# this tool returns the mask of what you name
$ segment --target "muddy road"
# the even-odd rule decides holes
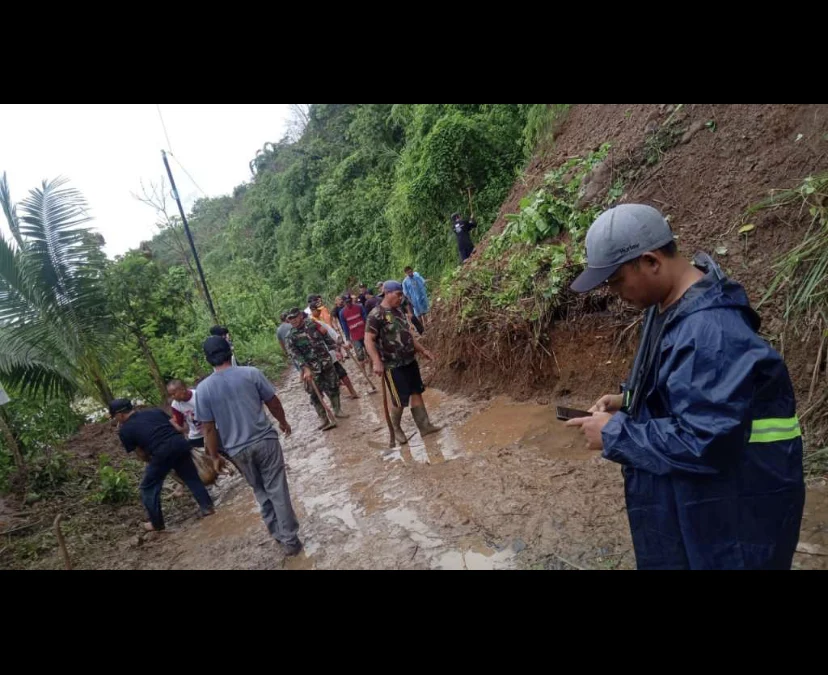
[[[305,552],[288,560],[267,534],[252,492],[240,476],[226,479],[211,489],[218,503],[217,515],[203,520],[187,519],[172,523],[167,533],[140,540],[136,535],[120,542],[95,562],[95,567],[143,569],[629,569],[634,567],[619,468],[584,448],[581,436],[554,419],[554,407],[499,398],[480,403],[430,390],[425,395],[432,421],[447,428],[423,440],[416,433],[407,447],[389,452],[380,394],[366,396],[367,385],[353,377],[362,396],[358,401],[343,397],[343,410],[352,416],[330,432],[317,432],[317,418],[294,374],[277,387],[294,434],[283,442],[293,503],[300,522]],[[797,555],[796,567],[826,567],[828,504],[824,485],[810,490],[801,555]],[[407,412],[402,425],[411,434],[416,429]]]

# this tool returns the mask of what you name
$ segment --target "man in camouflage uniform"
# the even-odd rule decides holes
[[[411,404],[411,413],[422,437],[437,432],[442,428],[431,425],[422,396],[425,389],[416,358],[417,352],[430,360],[434,360],[433,355],[422,347],[413,334],[406,316],[400,308],[403,301],[402,285],[396,281],[389,281],[384,284],[384,294],[382,302],[369,313],[365,337],[365,346],[372,360],[374,372],[385,379],[385,383],[391,394],[392,403],[391,418],[398,443],[406,443],[407,437],[401,426],[403,410]]]
[[[337,417],[344,418],[349,417],[342,413],[339,391],[339,378],[334,368],[333,359],[329,350],[338,350],[337,345],[324,329],[311,319],[301,309],[295,308],[288,313],[287,320],[292,327],[285,340],[287,352],[300,372],[306,390],[321,421],[319,429],[324,431],[335,428],[336,424],[328,420],[324,406],[315,393],[311,382],[315,382],[321,394],[327,394]]]

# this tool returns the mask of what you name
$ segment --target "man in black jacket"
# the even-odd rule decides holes
[[[189,442],[171,425],[169,416],[161,409],[135,411],[129,399],[116,399],[109,404],[110,416],[118,420],[120,440],[128,454],[133,452],[148,465],[140,486],[142,501],[150,519],[143,527],[149,531],[163,531],[165,527],[161,505],[161,491],[165,477],[174,469],[190,490],[199,505],[202,516],[212,515],[214,511],[213,501],[200,479],[191,455]]]
[[[477,226],[473,216],[469,221],[464,221],[460,213],[456,213],[451,216],[451,223],[457,238],[458,248],[462,263],[474,252],[475,248],[469,232]]]

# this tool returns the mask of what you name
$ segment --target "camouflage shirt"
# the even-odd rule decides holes
[[[386,369],[391,369],[410,364],[415,360],[416,352],[410,326],[404,313],[399,308],[387,309],[380,304],[370,312],[365,332],[375,336],[375,344]]]
[[[307,365],[314,373],[319,373],[324,366],[332,365],[333,361],[329,350],[336,350],[336,344],[323,328],[311,319],[307,318],[304,326],[298,329],[292,327],[285,340],[285,347],[287,351],[297,368],[301,369]]]

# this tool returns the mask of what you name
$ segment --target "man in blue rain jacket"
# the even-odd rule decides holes
[[[582,293],[603,284],[626,301],[647,311],[641,342],[630,377],[619,395],[603,396],[590,411],[594,416],[568,422],[582,429],[591,448],[602,449],[604,458],[622,464],[630,525],[638,569],[790,569],[798,540],[804,503],[803,448],[792,383],[782,357],[758,335],[760,321],[741,286],[725,277],[709,256],[699,253],[692,264],[679,256],[669,225],[656,208],[630,203],[604,212],[590,228],[586,241],[588,267],[571,288]]]

